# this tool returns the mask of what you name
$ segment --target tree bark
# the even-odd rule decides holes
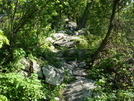
[[[90,2],[88,2],[86,6],[83,14],[78,26],[76,29],[77,30],[79,30],[85,27],[88,17],[90,10],[90,8],[92,4],[93,0]]]
[[[108,30],[105,37],[102,42],[98,49],[96,51],[92,56],[91,54],[91,59],[88,64],[89,67],[91,67],[96,59],[98,55],[105,47],[107,43],[108,39],[111,34],[111,32],[113,28],[113,22],[116,12],[116,8],[120,0],[114,0],[113,3],[112,13],[110,19]]]

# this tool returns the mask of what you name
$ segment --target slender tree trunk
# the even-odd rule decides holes
[[[110,19],[108,30],[105,37],[102,42],[98,49],[96,51],[92,56],[91,54],[91,61],[89,61],[88,66],[91,67],[96,59],[98,55],[105,47],[107,43],[108,39],[111,34],[111,32],[113,28],[113,22],[116,12],[116,8],[120,0],[114,0],[113,5],[112,13]]]
[[[76,30],[79,30],[85,27],[88,17],[90,10],[90,8],[92,4],[93,0],[91,2],[87,2],[87,5],[86,6],[83,14],[78,26]]]

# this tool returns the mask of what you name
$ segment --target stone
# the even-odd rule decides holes
[[[32,73],[36,73],[37,74],[39,78],[43,78],[43,76],[40,65],[38,64],[36,60],[32,59],[32,60],[26,58],[22,58],[20,62],[21,65],[23,69],[22,72],[25,76],[28,76]]]
[[[86,54],[88,50],[86,49],[69,49],[65,51],[63,55],[65,57],[71,57],[72,56],[78,59],[79,60],[81,60],[86,59],[87,55]]]
[[[78,68],[84,68],[86,66],[86,62],[84,60],[82,63],[81,61],[78,65]]]
[[[73,37],[67,36],[66,38],[62,38],[53,42],[54,46],[57,46],[69,48],[73,47],[80,41],[75,41],[81,38],[77,37]]]
[[[58,41],[56,40],[60,40],[65,38],[69,35],[62,33],[54,33],[52,36],[54,39],[54,40]]]
[[[20,68],[27,69],[25,68],[30,68],[31,64],[30,65],[30,60],[26,58],[22,58],[20,61],[20,63],[22,67]]]
[[[23,73],[22,74],[23,77],[21,78],[24,78],[28,77],[28,72],[24,71],[20,71],[19,73]]]
[[[49,38],[46,38],[47,41],[53,43],[54,41],[55,40],[51,37],[47,37]]]
[[[80,35],[85,35],[86,33],[86,32],[82,30],[79,30],[75,32],[75,35],[79,36]]]
[[[69,61],[68,64],[72,65],[73,68],[77,68],[78,66],[78,61],[76,60],[72,61]]]
[[[47,66],[46,66],[42,68],[43,70],[43,75],[45,76],[47,84],[48,83],[54,85],[60,85],[64,78],[64,71],[62,70],[49,65]]]
[[[67,28],[67,34],[69,31],[69,34],[73,34],[77,27],[77,24],[74,22],[68,20],[64,21],[66,22],[65,26],[64,26],[66,30]]]
[[[38,61],[32,60],[33,64],[33,72],[37,74],[39,78],[43,78],[43,74],[40,66],[37,62]]]
[[[66,63],[62,68],[62,70],[67,72],[71,74],[72,76],[73,66],[71,65]]]
[[[72,48],[73,47],[79,43],[81,38],[80,38],[77,36],[73,36],[63,33],[54,33],[53,32],[52,37],[48,37],[46,40],[54,44],[52,45],[56,47],[58,47],[56,48],[61,47]]]
[[[65,52],[62,51],[58,51],[56,54],[57,57],[63,57],[63,53]]]
[[[60,98],[58,97],[53,98],[56,100],[54,101],[60,101]]]
[[[85,97],[88,97],[93,94],[92,89],[95,89],[96,88],[95,81],[88,79],[87,79],[83,77],[80,78],[73,82],[69,84],[68,83],[64,91],[65,95],[66,101],[83,101]]]
[[[73,70],[73,75],[78,76],[86,76],[87,75],[85,71],[86,70],[81,68],[77,68]]]

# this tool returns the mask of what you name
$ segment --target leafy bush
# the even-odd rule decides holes
[[[45,97],[42,90],[41,89],[42,87],[39,80],[37,79],[37,75],[32,75],[31,77],[27,78],[22,78],[24,77],[20,74],[12,73],[8,73],[4,74],[1,74],[0,77],[0,94],[2,94],[2,95],[7,97],[8,100],[15,101],[37,101],[37,100],[45,98]]]
[[[2,44],[6,44],[9,45],[9,41],[6,36],[5,37],[2,30],[0,30],[0,48],[4,45]]]
[[[0,101],[7,101],[9,100],[5,97],[7,96],[0,95]]]
[[[103,92],[103,88],[99,88],[101,87],[94,89],[93,93],[94,91],[93,95],[96,94],[97,94],[100,96],[92,97],[93,96],[87,97],[83,100],[85,101],[133,101],[134,97],[134,93],[130,90],[115,90],[111,92]]]
[[[47,100],[48,98],[49,100],[50,101],[56,101],[55,98],[56,97],[58,97],[62,99],[63,97],[62,93],[63,94],[64,87],[67,85],[64,83],[60,84],[62,85],[57,86],[48,84],[44,84],[43,86],[46,90],[45,91]]]
[[[123,56],[120,56],[118,53],[116,56],[110,57],[102,60],[100,64],[98,64],[92,68],[91,73],[90,71],[89,77],[92,77],[94,79],[99,79],[106,78],[107,83],[108,82],[107,86],[111,86],[111,87],[113,86],[114,89],[117,89],[115,88],[120,89],[118,88],[124,89],[131,85],[132,85],[132,81],[131,78],[132,76],[130,71],[129,70],[131,67],[131,65],[126,64],[125,61],[122,60]],[[111,84],[112,82],[112,85],[110,85]]]
[[[89,46],[88,41],[84,35],[82,35],[81,34],[80,39],[74,39],[74,41],[78,41],[80,43],[78,44],[77,44],[75,48],[80,49],[87,49]]]
[[[127,64],[125,60],[125,54],[121,53],[115,53],[117,54],[107,58],[103,58],[97,61],[101,61],[100,62],[95,64],[89,72],[88,78],[89,77],[96,80],[97,81],[96,84],[97,86],[98,84],[99,88],[97,88],[95,92],[100,93],[99,98],[93,98],[91,97],[85,98],[85,101],[132,101],[133,97],[134,99],[133,87],[133,83],[131,71],[130,72],[131,65]]]

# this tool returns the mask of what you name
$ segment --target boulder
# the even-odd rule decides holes
[[[37,74],[39,78],[43,78],[43,76],[40,65],[38,63],[36,60],[32,59],[31,60],[27,58],[22,58],[20,61],[20,66],[23,66],[21,68],[24,70],[20,71],[23,73],[25,77],[32,75],[30,74],[32,73],[36,73]]]
[[[78,68],[84,68],[86,66],[86,62],[84,61],[82,62],[80,62],[78,66]]]
[[[53,43],[54,41],[55,40],[51,37],[47,37],[49,38],[46,38],[47,41]]]
[[[48,37],[46,40],[52,43],[54,43],[52,44],[56,47],[61,47],[72,48],[80,42],[81,38],[80,38],[77,36],[73,36],[63,33],[54,33],[53,32],[52,37]]]
[[[67,29],[67,33],[70,34],[74,34],[75,31],[77,27],[77,24],[74,22],[68,20],[64,21],[67,23],[64,25],[65,29]]]
[[[81,68],[77,68],[73,70],[73,76],[86,76],[88,74],[85,72],[86,70]]]
[[[54,33],[52,36],[52,38],[56,41],[63,39],[65,39],[68,35],[64,33]]]
[[[98,95],[95,95],[97,94],[93,95],[93,94],[92,89],[95,89],[96,88],[95,81],[89,79],[83,78],[85,77],[80,77],[79,79],[69,84],[68,83],[64,91],[65,95],[66,101],[83,101],[85,97],[93,96],[91,95],[95,96],[96,97],[97,96],[98,98]]]
[[[79,59],[77,60],[81,60],[86,59],[87,55],[86,54],[88,50],[86,49],[67,49],[69,50],[65,50],[65,53],[64,51],[63,56],[66,58],[73,57]]]
[[[73,74],[73,70],[75,67],[76,66],[66,63],[61,64],[63,65],[62,68],[62,70],[67,72],[71,74],[72,75]]]
[[[64,78],[64,71],[62,70],[49,65],[46,66],[42,68],[43,72],[43,75],[45,75],[46,81],[48,83],[54,85],[60,85]]]
[[[56,48],[58,46],[61,47],[72,48],[73,47],[79,43],[79,41],[76,41],[72,39],[68,38],[66,39],[59,40],[54,42],[53,44]]]

